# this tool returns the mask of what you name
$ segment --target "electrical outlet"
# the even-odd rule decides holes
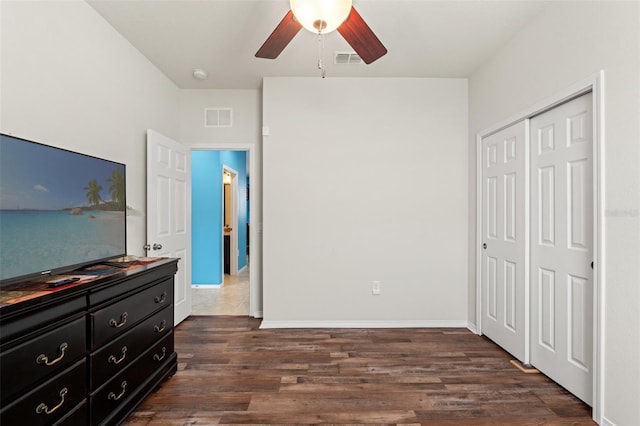
[[[380,295],[381,293],[381,282],[379,281],[372,281],[372,294],[375,295]]]

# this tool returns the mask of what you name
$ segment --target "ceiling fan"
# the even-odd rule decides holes
[[[290,0],[290,10],[263,44],[255,55],[260,58],[275,59],[296,35],[302,27],[316,34],[323,35],[336,29],[367,65],[387,54],[387,50],[356,10],[352,5],[352,0]]]

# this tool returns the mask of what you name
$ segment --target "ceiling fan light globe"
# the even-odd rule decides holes
[[[295,17],[304,28],[314,33],[320,33],[325,34],[335,30],[347,19],[352,7],[352,0],[290,0],[290,7]],[[319,30],[316,22],[322,22],[324,27]]]

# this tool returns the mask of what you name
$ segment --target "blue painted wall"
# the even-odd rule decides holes
[[[246,151],[192,151],[192,284],[219,284],[223,282],[222,246],[222,217],[223,213],[222,196],[222,176],[223,164],[238,172],[238,246],[239,250],[238,265],[239,270],[247,265],[246,246],[246,225],[248,221],[246,194],[247,179],[246,170]]]

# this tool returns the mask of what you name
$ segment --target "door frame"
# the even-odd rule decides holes
[[[248,173],[251,178],[251,183],[249,187],[249,198],[250,208],[249,217],[250,229],[249,233],[250,243],[250,252],[249,254],[251,265],[249,269],[249,289],[250,293],[249,298],[249,316],[258,318],[262,318],[263,312],[261,297],[262,293],[262,285],[259,281],[259,275],[258,273],[261,269],[261,260],[262,256],[260,240],[258,235],[262,227],[258,220],[257,211],[261,211],[262,207],[261,203],[257,199],[257,189],[261,184],[261,178],[258,174],[257,169],[257,147],[255,143],[222,142],[210,143],[200,143],[188,144],[190,151],[202,150],[225,151],[245,151],[249,159],[249,166]]]
[[[605,334],[604,319],[605,267],[604,263],[605,255],[604,237],[605,233],[604,210],[605,206],[604,179],[604,145],[605,141],[604,126],[604,101],[605,79],[604,70],[597,73],[566,88],[548,97],[504,120],[477,133],[476,138],[476,253],[476,333],[482,335],[482,290],[481,285],[482,271],[482,254],[480,248],[482,237],[482,139],[519,121],[527,120],[527,134],[529,118],[551,109],[560,104],[589,92],[593,92],[593,123],[594,127],[592,152],[593,170],[593,252],[594,260],[593,287],[593,394],[592,417],[598,424],[602,423],[602,408],[604,400],[604,348]],[[530,260],[529,247],[526,247],[525,305],[527,310],[525,314],[529,320],[530,290],[529,264]],[[529,363],[530,351],[530,344],[528,336],[525,345],[525,362]],[[525,152],[529,151],[530,136],[525,134]],[[525,195],[529,199],[529,185],[527,181]],[[526,208],[525,219],[528,225],[529,213]],[[527,164],[531,160],[527,157]]]
[[[224,164],[222,166],[222,180],[223,184],[222,201],[222,205],[225,206],[224,175],[225,171],[231,175],[230,194],[230,198],[231,206],[227,207],[231,209],[231,227],[232,229],[230,239],[230,271],[229,275],[236,275],[239,273],[238,268],[238,257],[239,255],[238,248],[238,185],[237,181],[238,173],[239,172]],[[221,252],[224,258],[224,232],[221,242]],[[224,228],[225,216],[225,212],[223,206],[222,225]],[[222,276],[222,285],[224,285],[224,270]]]

